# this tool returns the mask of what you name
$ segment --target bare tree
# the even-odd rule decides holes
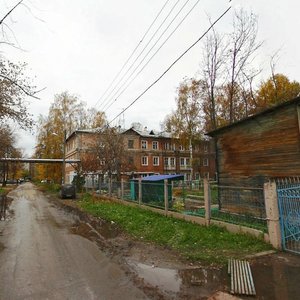
[[[233,32],[229,36],[229,41],[226,60],[228,61],[227,68],[229,83],[227,84],[229,111],[229,124],[235,121],[234,113],[236,104],[239,100],[236,96],[238,95],[237,90],[239,87],[241,82],[245,82],[245,75],[249,73],[251,64],[257,51],[261,46],[263,42],[257,42],[257,32],[258,28],[257,21],[257,16],[252,13],[249,14],[242,9],[235,13],[233,23]]]
[[[26,63],[22,63],[16,64],[9,61],[1,55],[0,58],[0,122],[2,122],[6,119],[10,119],[16,122],[24,129],[32,128],[33,123],[32,118],[28,111],[28,104],[25,100],[27,96],[38,99],[37,95],[38,91],[31,81],[25,74]],[[10,39],[8,32],[14,36],[12,31],[6,21],[19,6],[24,6],[28,8],[21,0],[6,12],[0,20],[1,36],[0,44],[6,44],[13,47],[17,47]]]
[[[204,96],[203,108],[204,112],[207,117],[206,124],[206,130],[213,130],[217,128],[217,103],[216,98],[218,90],[219,90],[218,85],[222,84],[222,73],[225,64],[225,60],[224,53],[226,49],[226,45],[224,45],[223,40],[224,37],[219,35],[213,28],[212,34],[208,35],[205,41],[202,61],[201,65],[203,82]]]

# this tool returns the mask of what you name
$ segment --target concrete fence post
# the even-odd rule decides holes
[[[207,226],[211,225],[210,224],[211,214],[211,198],[210,191],[209,182],[207,178],[204,178],[203,182],[204,188],[204,193],[205,211],[205,221]]]
[[[277,192],[276,185],[275,181],[271,181],[264,184],[264,196],[266,212],[267,223],[270,242],[274,248],[281,250],[282,249],[281,238],[280,222],[279,217],[278,201],[277,196]]]
[[[168,181],[166,178],[164,181],[164,200],[165,212],[166,217],[168,213]]]
[[[141,205],[142,199],[142,178],[139,178],[138,183],[139,188],[138,191],[138,204]]]

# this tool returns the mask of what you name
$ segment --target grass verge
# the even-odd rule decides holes
[[[163,216],[159,214],[136,207],[128,206],[106,200],[100,200],[96,201],[89,195],[85,195],[79,204],[82,209],[93,215],[116,223],[129,235],[137,239],[156,243],[156,244],[169,247],[179,252],[185,258],[195,261],[218,264],[225,264],[230,257],[239,258],[259,252],[273,249],[270,245],[261,240],[249,235],[241,234],[234,234],[229,232],[224,229],[214,226],[207,227],[185,221]]]

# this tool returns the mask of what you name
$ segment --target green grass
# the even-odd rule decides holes
[[[39,183],[34,183],[38,186],[39,186],[42,190],[47,191],[51,193],[58,193],[60,191],[61,187],[61,185],[60,184],[52,183],[43,183],[37,182]]]
[[[212,209],[211,212],[211,218],[217,220],[226,222],[243,226],[263,231],[263,232],[267,232],[267,227],[266,223],[261,220],[257,219],[250,215],[238,215],[232,214],[228,212],[219,211],[218,209]],[[189,215],[193,215],[203,217],[205,216],[205,210],[206,209],[202,208],[192,212],[190,211],[184,212]]]
[[[195,261],[199,261],[207,263],[225,264],[230,257],[239,258],[262,251],[271,249],[271,246],[265,243],[261,240],[248,235],[230,233],[224,229],[214,226],[206,227],[173,218],[163,216],[159,214],[136,207],[126,206],[118,203],[106,201],[98,201],[93,203],[91,197],[85,195],[85,200],[78,203],[86,211],[96,216],[116,223],[128,234],[137,239],[156,243],[156,244],[169,247],[177,251],[184,257]]]

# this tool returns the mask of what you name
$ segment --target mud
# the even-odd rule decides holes
[[[272,300],[291,299],[300,299],[300,289],[299,285],[300,279],[300,256],[286,253],[279,253],[255,259],[251,264],[251,266],[254,282],[257,293],[257,299],[268,299]]]
[[[293,299],[299,299],[300,287],[298,283],[300,279],[300,256],[280,252],[247,259],[250,261],[257,296],[253,297],[237,295],[231,297],[229,294],[230,288],[230,279],[227,273],[227,267],[219,268],[211,268],[200,264],[202,263],[192,263],[184,260],[175,252],[167,248],[154,245],[150,243],[132,240],[121,232],[115,224],[111,224],[96,218],[84,216],[82,220],[91,222],[88,226],[80,221],[72,230],[73,233],[79,234],[97,242],[103,247],[110,250],[111,255],[118,255],[123,264],[129,272],[141,286],[148,287],[152,292],[156,291],[156,298],[159,292],[163,299],[228,299],[262,299],[266,300]],[[95,229],[102,237],[102,242],[99,243],[99,237],[94,231]],[[211,295],[217,295],[221,291],[220,297]],[[79,209],[74,207],[74,212]],[[94,230],[90,227],[91,223]]]
[[[122,232],[117,224],[93,217],[81,211],[77,206],[76,201],[70,200],[62,200],[48,196],[52,206],[63,208],[59,210],[73,221],[64,223],[60,220],[48,218],[47,214],[38,215],[38,221],[41,225],[45,222],[51,223],[56,230],[67,231],[73,236],[80,236],[91,241],[116,264],[121,267],[125,275],[124,284],[131,282],[151,299],[244,299],[299,299],[300,291],[300,257],[282,252],[249,259],[257,294],[256,297],[238,296],[229,296],[230,281],[226,267],[221,268],[202,265],[201,262],[193,263],[185,260],[177,253],[171,249],[138,240],[134,240]],[[0,254],[4,246],[0,244]]]

